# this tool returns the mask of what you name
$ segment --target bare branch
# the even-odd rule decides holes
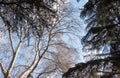
[[[0,67],[2,71],[3,75],[5,75],[7,71],[6,70],[1,62],[0,63]]]

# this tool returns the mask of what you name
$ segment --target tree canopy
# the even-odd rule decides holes
[[[37,37],[40,37],[42,34],[44,29],[47,28],[47,29],[52,26],[52,25],[55,20],[50,20],[53,19],[57,19],[58,15],[57,17],[58,9],[54,9],[53,6],[53,5],[58,4],[58,2],[54,0],[45,0],[47,1],[43,0],[0,0],[0,16],[3,21],[4,21],[5,25],[9,28],[14,32],[17,32],[19,36],[19,33],[18,33],[20,29],[22,29],[27,30],[25,29],[29,28],[29,32],[27,36],[30,34],[32,34]]]

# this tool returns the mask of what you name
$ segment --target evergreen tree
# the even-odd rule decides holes
[[[82,42],[85,49],[85,46],[92,46],[88,49],[91,50],[95,50],[96,48],[99,52],[103,47],[105,49],[107,44],[108,45],[110,46],[106,48],[110,48],[108,53],[106,54],[102,54],[98,55],[103,57],[101,58],[99,58],[89,61],[83,65],[78,67],[78,66],[71,69],[63,75],[63,77],[68,78],[100,78],[98,77],[105,78],[111,78],[115,76],[119,76],[120,72],[119,67],[120,69],[120,62],[119,64],[120,54],[120,19],[120,1],[118,0],[88,0],[88,2],[84,5],[84,9],[81,12],[81,17],[85,19],[86,19],[87,26],[86,29],[88,30],[87,34],[83,37]],[[90,74],[94,71],[98,75],[97,77],[92,74]],[[106,55],[108,56],[105,56]],[[98,74],[99,73],[101,74]]]

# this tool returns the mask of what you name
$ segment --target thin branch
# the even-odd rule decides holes
[[[9,39],[11,47],[13,54],[15,53],[14,48],[14,46],[12,40],[11,32],[12,31],[8,30],[9,35]]]
[[[1,62],[0,61],[0,65],[3,75],[5,75],[6,74],[6,70]]]
[[[54,71],[58,68],[56,68],[52,69],[52,70],[39,73],[37,74],[40,74],[36,77],[39,78],[41,75],[46,74],[53,72],[56,72]]]

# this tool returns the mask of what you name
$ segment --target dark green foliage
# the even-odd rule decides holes
[[[63,78],[97,78],[98,77],[99,78],[107,76],[106,77],[108,76],[108,78],[109,78],[109,76],[111,77],[112,76],[116,73],[120,73],[120,72],[116,71],[112,71],[112,73],[110,69],[114,68],[115,67],[110,67],[110,63],[111,65],[110,61],[114,61],[115,63],[119,62],[114,60],[118,60],[120,57],[120,56],[118,57],[109,57],[101,59],[97,59],[89,61],[86,63],[82,63],[76,64],[78,65],[74,67],[69,69],[66,73],[63,74]],[[101,75],[95,75],[97,73],[102,73],[103,75],[99,76]],[[91,76],[92,72],[94,72],[94,75],[92,75]],[[109,67],[109,71],[104,70],[107,69],[108,69]],[[103,68],[103,70],[100,69]]]
[[[120,65],[119,61],[120,57],[120,22],[120,8],[119,10],[120,5],[120,1],[118,0],[88,0],[88,2],[84,5],[84,9],[81,12],[81,17],[88,20],[86,20],[87,25],[86,30],[87,28],[87,34],[82,38],[82,42],[84,47],[84,49],[91,50],[96,50],[96,48],[99,52],[103,47],[104,49],[109,48],[109,52],[106,54],[101,54],[101,56],[97,55],[95,59],[87,62],[82,66],[81,67],[75,66],[71,72],[71,70],[67,70],[69,71],[65,73],[63,77],[66,78],[104,78],[108,77],[107,78],[111,77],[112,78],[116,75],[118,75],[119,77],[120,71]],[[96,74],[90,74],[94,71]],[[102,73],[101,75],[97,74],[98,73]],[[109,45],[109,47],[106,47],[106,45]],[[86,48],[87,45],[89,48]],[[107,50],[102,50],[105,51]],[[90,45],[91,47],[89,47]]]
[[[120,5],[118,4],[119,5],[116,4],[120,2],[117,0],[116,1],[112,0],[108,2],[105,0],[101,1],[103,0],[99,1],[101,0],[90,0],[85,4],[84,8],[81,13],[81,17],[87,18],[86,23],[88,23],[87,27],[85,28],[88,30],[88,34],[86,34],[86,36],[82,39],[83,43],[85,43],[89,41],[93,43],[96,42],[98,42],[98,44],[100,43],[99,47],[98,45],[98,49],[100,46],[101,45],[105,45],[103,43],[107,44],[105,43],[112,40],[109,38],[108,37],[111,32],[112,34],[110,35],[114,35],[114,31],[113,33],[112,30],[116,30],[119,28],[117,28],[119,24],[119,20],[115,20],[118,19],[119,19],[119,16],[118,11],[119,10],[114,10],[113,6],[114,7],[117,9],[117,5],[118,6]],[[104,40],[102,41],[98,41],[99,37],[101,39],[99,40]],[[116,5],[114,5],[115,3]],[[116,13],[118,14],[115,14]],[[91,37],[93,38],[90,38]]]

